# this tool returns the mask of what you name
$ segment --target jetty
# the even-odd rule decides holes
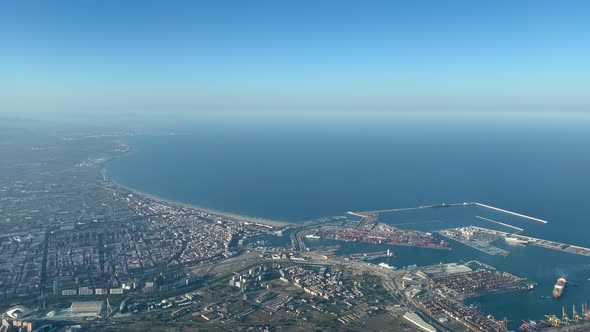
[[[464,202],[462,203],[454,203],[450,204],[444,203],[431,205],[427,205],[415,207],[387,209],[357,212],[349,211],[347,213],[358,217],[365,218],[371,215],[376,215],[380,213],[396,212],[416,210],[424,209],[439,208],[445,208],[461,206],[476,206],[495,211],[515,216],[537,222],[545,224],[549,222],[546,220],[530,216],[512,211],[477,202]]]

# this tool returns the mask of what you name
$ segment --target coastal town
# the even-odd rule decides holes
[[[590,1],[512,0],[488,1],[252,1],[0,0],[0,332],[590,332],[590,56]]]
[[[270,331],[320,328],[324,330],[382,330],[387,327],[399,331],[508,331],[508,321],[495,318],[466,303],[466,299],[503,292],[526,292],[535,287],[534,282],[477,262],[402,267],[373,262],[377,259],[395,257],[397,247],[413,247],[437,251],[450,251],[448,239],[486,245],[500,237],[477,227],[444,231],[440,234],[397,228],[381,222],[373,215],[360,219],[348,216],[326,217],[295,224],[230,214],[163,200],[118,185],[104,173],[104,164],[110,159],[130,152],[133,148],[117,140],[137,132],[55,140],[41,144],[31,142],[19,161],[10,164],[26,168],[26,172],[2,164],[8,175],[0,179],[0,210],[2,235],[0,239],[0,304],[3,309],[2,322],[5,331],[81,331],[160,330],[165,327],[204,327],[215,330],[230,327],[240,330],[257,329]],[[361,243],[371,246],[388,245],[387,250],[341,254],[338,245],[309,246],[310,242],[320,240]],[[590,317],[590,311],[582,310],[577,324],[583,326]]]

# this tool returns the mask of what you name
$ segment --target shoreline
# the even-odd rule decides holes
[[[202,212],[244,222],[264,224],[269,226],[278,227],[288,226],[296,224],[298,222],[291,222],[250,216],[216,210],[199,206],[198,205],[165,198],[123,185],[115,180],[106,173],[108,173],[106,163],[114,157],[111,157],[101,165],[100,174],[117,188],[120,188],[128,191],[134,194],[148,198],[159,202],[193,209]]]

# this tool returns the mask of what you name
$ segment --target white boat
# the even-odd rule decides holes
[[[389,264],[382,262],[378,264],[379,267],[387,269],[395,269],[394,267],[389,265]]]
[[[505,242],[509,244],[519,244],[524,245],[528,244],[528,242],[527,240],[523,240],[516,237],[509,236],[505,236]]]

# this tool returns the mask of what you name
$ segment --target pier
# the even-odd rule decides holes
[[[361,213],[363,212],[359,212],[347,211],[346,213],[350,215],[356,216],[362,218],[366,218],[367,216],[368,215],[362,214]]]
[[[443,208],[457,206],[468,206],[473,205],[478,203],[465,202],[463,203],[458,203],[448,204],[444,203],[440,204],[428,205],[415,207],[403,208],[386,209],[380,210],[365,211],[357,212],[352,212],[350,211],[346,213],[361,217],[365,217],[369,214],[374,214],[392,212],[396,212],[416,210],[422,209],[439,208]]]
[[[373,259],[389,257],[393,257],[393,253],[390,249],[385,251],[374,252],[366,253],[361,253],[349,255],[348,257],[352,259],[364,261],[373,260]]]
[[[489,244],[494,241],[487,241],[475,240],[471,237],[468,239],[461,236],[463,231],[467,230],[472,231],[474,236],[477,233],[490,235],[499,238],[511,237],[521,241],[525,244],[532,245],[548,249],[560,251],[585,256],[590,256],[590,248],[574,245],[517,234],[512,234],[505,232],[474,226],[470,226],[468,227],[461,227],[456,229],[442,230],[438,232],[441,235],[462,243],[476,249],[492,255],[506,255],[509,253],[502,249],[496,247]]]
[[[524,231],[524,229],[511,225],[501,222],[497,221],[487,218],[480,216],[476,216],[476,218],[477,218],[488,221],[494,223],[499,224],[499,225],[514,229],[520,232]]]
[[[361,217],[361,220],[360,220],[355,228],[357,230],[367,231],[371,231],[376,225],[378,221],[377,218],[377,214],[368,212],[366,213],[362,212],[362,213],[357,212],[347,211],[347,214],[359,217]]]
[[[356,230],[367,231],[367,232],[372,230],[377,224],[377,216],[374,214],[370,214],[361,219],[355,228]]]
[[[496,236],[500,237],[504,237],[509,235],[509,233],[496,230],[490,229],[485,228],[476,226],[468,226],[475,230],[480,232]]]
[[[437,208],[444,208],[460,206],[476,206],[515,216],[526,219],[545,224],[549,223],[548,221],[538,218],[503,209],[485,204],[477,202],[464,202],[462,203],[458,203],[446,204],[446,203],[413,207],[406,208],[388,209],[367,211],[357,212],[348,211],[347,213],[351,215],[357,216],[363,218],[369,215],[375,215],[380,213],[395,212],[407,211],[424,209]]]
[[[492,245],[491,243],[509,234],[504,232],[473,226],[469,226],[467,227],[463,227],[439,231],[438,233],[443,236],[450,239],[461,243],[475,249],[490,255],[504,256],[508,256],[510,252]]]
[[[508,214],[527,219],[545,224],[549,223],[548,222],[548,221],[541,219],[522,214],[507,210],[499,208],[484,204],[476,202],[475,201],[474,205],[481,207]]]
[[[477,215],[476,218],[484,220],[516,230],[517,232],[513,234],[474,226],[470,226],[471,229],[477,232],[505,238],[509,236],[515,239],[520,240],[527,244],[549,249],[590,257],[590,248],[531,237],[517,234],[525,229]],[[446,203],[408,208],[388,209],[357,212],[348,211],[347,213],[362,218],[356,228],[371,230],[374,227],[379,213],[404,211],[435,208],[444,208],[458,206],[476,206],[526,219],[544,224],[549,222],[546,220],[477,202],[465,202],[461,203],[446,204]],[[438,231],[438,233],[446,237],[462,243],[476,249],[492,255],[500,255],[504,256],[509,254],[506,250],[490,245],[490,242],[463,238],[460,234],[454,234],[458,229]]]

